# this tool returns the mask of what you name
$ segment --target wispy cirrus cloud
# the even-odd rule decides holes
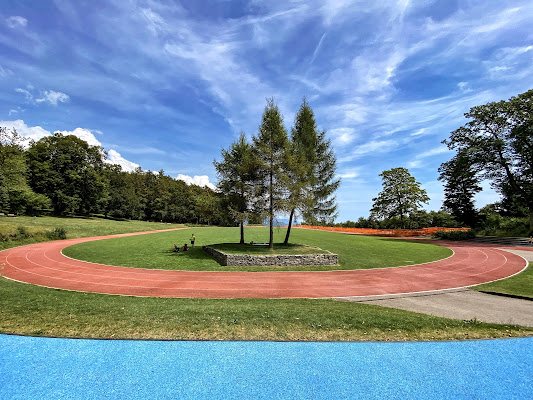
[[[6,24],[8,27],[13,29],[26,27],[28,23],[27,19],[21,16],[11,16],[5,20]]]
[[[70,97],[66,94],[61,92],[57,92],[53,90],[48,90],[43,93],[43,97],[36,99],[36,102],[39,103],[46,102],[52,105],[56,105],[59,103],[65,103],[69,101]]]

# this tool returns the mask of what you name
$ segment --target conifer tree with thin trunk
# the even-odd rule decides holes
[[[220,162],[214,161],[215,168],[219,177],[218,188],[226,197],[231,215],[239,222],[240,230],[240,243],[244,245],[244,222],[249,218],[251,210],[251,203],[255,193],[255,186],[257,179],[257,169],[258,165],[255,158],[252,145],[247,140],[245,134],[241,132],[239,139],[231,145],[228,150],[222,149],[222,159]]]
[[[283,125],[283,119],[277,106],[271,97],[267,102],[257,136],[253,138],[254,148],[259,165],[259,175],[265,194],[266,199],[265,206],[269,221],[269,248],[273,249],[273,227],[275,213],[284,208],[284,201],[287,184],[287,176],[285,168],[287,161],[287,155],[288,137],[287,132]]]
[[[329,140],[325,138],[325,131],[318,131],[313,111],[304,96],[302,104],[295,118],[295,124],[291,131],[291,145],[288,170],[290,179],[288,203],[290,213],[288,227],[284,244],[288,243],[295,211],[299,210],[306,221],[314,225],[321,224],[326,224],[333,221],[336,215],[336,203],[334,194],[340,184],[340,180],[336,176],[336,159]]]

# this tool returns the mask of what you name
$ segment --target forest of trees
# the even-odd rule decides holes
[[[211,189],[187,184],[183,181],[171,178],[162,172],[143,171],[139,168],[133,172],[123,172],[120,166],[105,163],[105,154],[102,148],[90,146],[83,140],[71,135],[65,136],[59,133],[53,135],[32,143],[28,142],[14,131],[1,128],[0,133],[0,208],[3,212],[32,215],[40,212],[47,211],[55,215],[78,215],[99,214],[107,217],[183,223],[198,223],[224,225],[232,225],[233,222],[224,208],[224,197]]]

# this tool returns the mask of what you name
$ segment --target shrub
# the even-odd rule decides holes
[[[459,241],[472,239],[475,237],[475,233],[473,231],[469,230],[470,231],[437,231],[433,236],[436,238],[447,240]]]
[[[34,235],[29,232],[28,232],[27,228],[23,226],[18,226],[17,228],[16,237],[15,235],[14,239],[26,239],[34,237],[32,236]]]
[[[46,232],[46,237],[51,240],[61,240],[66,239],[66,231],[65,229],[61,227],[58,227],[51,231]]]

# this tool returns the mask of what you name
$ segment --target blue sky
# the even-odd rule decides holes
[[[327,131],[336,152],[342,185],[338,192],[339,221],[367,216],[373,199],[381,189],[380,171],[405,166],[422,184],[432,200],[426,209],[439,209],[443,198],[441,183],[437,181],[439,165],[453,156],[440,142],[466,121],[462,115],[472,106],[508,98],[533,88],[533,4],[530,0],[504,1],[403,0],[395,1],[174,1],[136,0],[46,1],[1,0],[0,15],[0,126],[14,127],[23,135],[39,138],[57,131],[74,134],[104,147],[112,161],[120,163],[126,168],[163,169],[168,175],[203,184],[217,184],[212,161],[244,131],[250,137],[256,134],[267,97],[274,97],[289,130],[304,95],[314,109],[318,126]],[[499,199],[487,184],[477,199],[478,207]]]

